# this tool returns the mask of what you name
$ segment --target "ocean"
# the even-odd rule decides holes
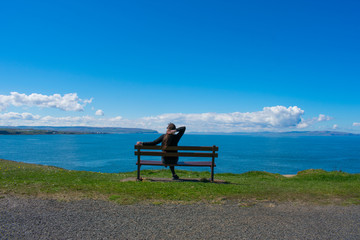
[[[223,135],[201,135],[185,134],[180,141],[179,145],[201,146],[210,146],[215,145],[219,147],[219,156],[216,161],[215,173],[242,173],[250,171],[264,171],[283,174],[295,174],[299,171],[307,169],[323,169],[329,171],[337,170],[352,173],[360,173],[360,136],[312,136],[286,137]],[[160,134],[99,134],[96,135],[0,135],[0,158],[9,160],[55,166],[71,170],[79,170],[110,173],[136,171],[136,158],[134,154],[134,146],[137,141],[152,141]],[[209,171],[209,168],[185,167],[184,170],[203,171]],[[163,169],[163,167],[148,166],[141,169]]]

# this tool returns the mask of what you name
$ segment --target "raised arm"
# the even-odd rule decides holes
[[[162,142],[164,135],[161,135],[160,137],[155,140],[151,142],[142,142],[142,145],[149,146],[156,145]]]
[[[180,139],[182,137],[185,132],[186,128],[187,127],[183,126],[176,129],[176,131],[179,132],[175,135]]]

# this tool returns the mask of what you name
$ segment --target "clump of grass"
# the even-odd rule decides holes
[[[196,181],[171,181],[165,182],[159,181],[153,182],[149,181],[139,182],[135,181],[136,171],[124,173],[101,173],[81,171],[72,171],[54,167],[23,163],[4,160],[0,160],[0,197],[7,194],[53,198],[63,200],[73,200],[85,198],[108,200],[123,204],[146,203],[154,204],[173,203],[190,203],[205,202],[210,203],[239,202],[270,201],[297,201],[321,203],[352,204],[360,204],[360,174],[350,174],[336,171],[332,172],[311,169],[299,172],[297,176],[290,178],[286,178],[281,175],[266,172],[252,171],[242,174],[215,174],[215,180],[221,180],[222,183],[209,183],[209,172],[195,172],[179,170],[177,174],[183,178],[200,179]],[[144,178],[170,178],[169,170],[143,170],[141,173]],[[133,181],[124,181],[124,179],[133,179]]]

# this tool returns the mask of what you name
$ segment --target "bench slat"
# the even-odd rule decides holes
[[[165,164],[160,161],[140,160],[140,165],[146,165],[163,166],[207,166],[211,167],[212,162],[204,161],[179,162],[176,164]],[[216,166],[214,163],[214,167]],[[138,164],[137,162],[136,164]]]
[[[175,153],[167,152],[157,152],[149,151],[143,152],[145,151],[139,152],[135,151],[135,155],[138,156],[157,156],[176,157],[214,157],[218,157],[218,155],[216,152],[215,154],[211,153],[203,153],[185,152],[173,152]]]
[[[167,150],[184,150],[201,151],[213,151],[213,147],[211,146],[170,146],[165,149]],[[162,148],[162,147],[157,145],[153,146],[145,146],[135,145],[135,149],[144,149],[161,150]],[[218,147],[215,146],[214,149],[216,151],[218,151]]]

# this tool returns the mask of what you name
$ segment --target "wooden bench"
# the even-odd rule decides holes
[[[215,181],[214,180],[215,157],[218,157],[218,146],[208,146],[210,147],[202,146],[170,146],[166,148],[166,151],[180,151],[178,152],[163,152],[161,146],[147,146],[135,145],[135,154],[137,157],[137,180],[141,180],[140,175],[140,169],[142,165],[161,166],[176,166],[203,167],[211,167],[211,182]],[[154,156],[177,157],[206,157],[211,158],[211,161],[191,161],[183,162],[179,160],[177,164],[165,164],[161,161],[146,160],[142,160],[140,156]],[[143,150],[151,150],[149,151],[141,151]]]

